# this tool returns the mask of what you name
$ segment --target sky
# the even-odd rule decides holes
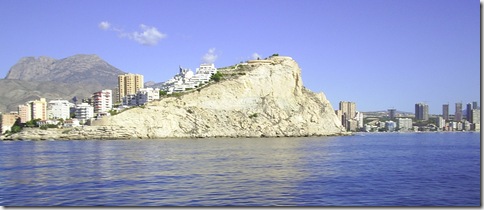
[[[450,112],[454,112],[455,102],[470,103],[477,100],[480,104],[481,79],[480,58],[480,1],[474,0],[230,0],[1,0],[0,15],[0,77],[6,76],[8,71],[20,58],[28,56],[47,56],[60,59],[77,54],[95,54],[122,71],[144,75],[145,81],[164,82],[177,73],[180,66],[194,70],[203,62],[213,62],[216,67],[228,66],[257,57],[265,58],[275,53],[293,58],[301,67],[303,85],[312,91],[324,93],[336,110],[340,101],[354,101],[358,111],[376,111],[394,108],[400,111],[413,112],[415,103],[428,103],[430,114],[442,114],[442,104],[449,103]]]

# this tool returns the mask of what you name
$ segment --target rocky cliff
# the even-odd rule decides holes
[[[292,136],[333,135],[341,133],[343,129],[338,120],[330,103],[322,93],[315,94],[302,86],[301,71],[297,63],[290,57],[277,56],[269,59],[270,63],[250,63],[244,74],[235,79],[228,79],[179,97],[171,97],[149,103],[145,108],[132,109],[110,117],[94,122],[93,125],[115,127],[122,126],[133,131],[132,138],[192,137],[218,137],[227,136],[231,137]]]
[[[150,102],[146,106],[130,109],[113,116],[94,121],[91,126],[80,127],[56,132],[37,131],[23,136],[29,139],[36,139],[36,136],[42,136],[42,139],[132,139],[182,137],[263,137],[340,135],[344,133],[344,129],[336,116],[330,103],[325,97],[323,93],[314,93],[302,86],[301,71],[297,63],[290,57],[275,56],[264,62],[251,62],[245,67],[243,72],[238,72],[236,78],[222,80],[178,97],[167,97],[157,101]],[[21,134],[10,137],[14,139],[23,138]],[[226,70],[224,74],[229,75],[231,70]]]

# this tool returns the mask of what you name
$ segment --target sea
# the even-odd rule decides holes
[[[136,140],[90,140],[0,141],[0,187],[0,206],[126,206],[130,207],[139,206],[187,207],[198,206],[295,206],[332,207],[405,206],[409,207],[444,206],[462,207],[482,205],[481,194],[481,147],[480,132],[423,132],[419,133],[357,133],[351,136],[284,138],[215,138]]]

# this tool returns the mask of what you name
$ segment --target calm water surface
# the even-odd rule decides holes
[[[448,133],[368,134],[342,137],[290,138],[191,139],[161,140],[19,141],[0,141],[1,183],[0,206],[234,206],[481,206],[480,147],[480,133]]]

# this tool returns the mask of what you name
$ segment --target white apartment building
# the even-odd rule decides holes
[[[137,102],[138,105],[142,105],[154,100],[158,100],[160,97],[160,89],[156,88],[155,89],[151,88],[141,88],[143,89],[139,89],[136,96]]]
[[[93,107],[87,103],[80,103],[82,104],[78,104],[75,109],[75,117],[81,121],[85,122],[85,121],[90,119],[94,117],[94,107]]]
[[[180,92],[190,88],[190,89],[198,87],[209,81],[212,75],[217,73],[217,69],[214,64],[201,64],[199,68],[197,68],[195,73],[189,69],[184,69],[180,67],[179,73],[169,80],[162,84],[162,90],[168,92],[166,93],[171,94],[174,92]]]
[[[397,127],[399,131],[411,131],[413,128],[413,124],[412,126],[413,122],[412,119],[408,118],[398,118],[397,121]]]
[[[357,122],[357,128],[359,129],[364,127],[363,122],[364,124],[364,114],[362,112],[358,112],[357,110],[355,118]]]
[[[446,122],[444,118],[439,116],[436,120],[436,124],[437,128],[442,129],[445,127]]]
[[[105,113],[112,109],[113,105],[113,99],[112,90],[108,89],[105,89],[98,92],[95,92],[92,97],[93,102],[94,106],[94,113]]]
[[[71,103],[66,100],[57,99],[55,100],[48,101],[47,110],[48,119],[69,119],[70,117],[70,108],[75,105]]]
[[[124,97],[123,98],[123,105],[131,106],[142,105],[154,100],[156,100],[160,98],[159,94],[160,90],[159,88],[154,88],[156,89],[150,88],[141,88],[143,89],[139,89],[135,95],[131,94]]]

